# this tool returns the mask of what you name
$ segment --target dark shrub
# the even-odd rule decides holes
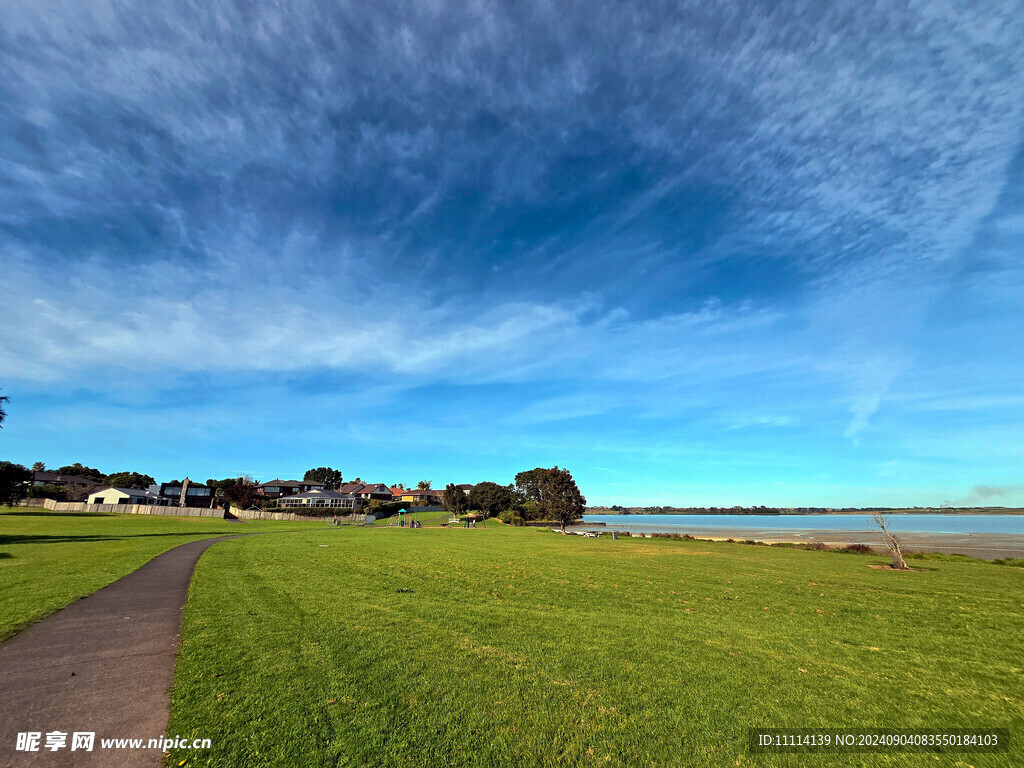
[[[874,550],[870,546],[862,544],[848,544],[841,551],[848,553],[859,554],[874,554]]]
[[[503,523],[514,526],[525,526],[525,522],[522,516],[518,514],[515,510],[506,510],[498,515],[498,519]]]

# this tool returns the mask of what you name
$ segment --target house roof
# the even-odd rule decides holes
[[[264,483],[259,484],[259,487],[276,486],[300,486],[306,484],[310,484],[306,481],[290,480],[282,480],[278,478]]]
[[[44,471],[33,471],[33,481],[48,483],[68,483],[85,485],[102,486],[102,483],[85,477],[70,475],[63,475],[59,473]]]
[[[105,487],[95,491],[91,494],[102,493],[109,491],[116,491],[131,496],[138,496],[148,498],[157,498],[157,495],[150,492],[151,491],[140,489],[116,487]]]
[[[378,483],[349,482],[340,486],[339,490],[346,493],[378,493],[382,492],[395,493],[386,484]]]

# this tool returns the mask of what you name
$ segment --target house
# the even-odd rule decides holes
[[[295,495],[285,497],[278,499],[278,506],[282,508],[333,508],[350,512],[357,512],[365,506],[365,500],[355,495],[327,489],[318,488],[309,490]]]
[[[182,483],[161,483],[158,493],[159,504],[173,506],[180,506],[212,508],[215,503],[215,496],[214,489],[208,486],[192,482],[187,476]]]
[[[440,503],[443,496],[443,491],[432,489],[411,489],[401,491],[400,501],[411,502],[421,501],[431,503]]]
[[[72,498],[76,497],[80,499],[96,490],[106,487],[101,483],[89,478],[71,475],[64,475],[55,472],[41,471],[33,471],[32,484],[36,486],[51,485],[65,487]]]
[[[276,479],[263,483],[258,486],[261,494],[266,498],[273,499],[299,494],[312,490],[323,490],[323,485],[314,481],[282,480]]]
[[[130,504],[155,505],[159,503],[159,497],[148,490],[107,487],[90,493],[87,499],[89,504]]]
[[[468,496],[476,486],[472,484],[458,484],[456,487],[464,492],[464,494]]]
[[[386,484],[380,483],[363,483],[358,477],[356,481],[342,484],[338,490],[343,493],[351,494],[363,499],[368,500],[393,501],[394,497],[392,490]]]

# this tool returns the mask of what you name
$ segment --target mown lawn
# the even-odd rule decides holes
[[[424,527],[441,527],[441,523],[447,523],[452,517],[452,512],[436,511],[422,512],[410,511],[405,517],[414,519],[421,523]],[[378,527],[389,527],[389,524],[398,525],[398,516],[396,516],[376,520],[374,525]],[[365,510],[368,514],[373,514],[373,508]],[[415,506],[410,508],[415,511]]]
[[[55,611],[135,570],[160,553],[191,540],[262,530],[295,530],[312,524],[257,521],[235,524],[215,519],[129,515],[51,512],[43,509],[0,507],[0,641]]]
[[[209,550],[198,566],[185,616],[168,733],[213,739],[209,752],[174,752],[167,764],[234,766],[489,766],[493,765],[766,766],[1011,766],[1024,764],[1024,570],[955,558],[920,561],[926,572],[903,573],[872,569],[883,557],[682,541],[564,537],[543,530],[513,529],[490,523],[487,530],[344,528],[241,539]],[[1016,740],[1010,754],[749,755],[745,749],[748,727],[940,728],[955,726],[1010,727]]]

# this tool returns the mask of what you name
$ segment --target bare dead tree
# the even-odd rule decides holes
[[[891,555],[893,569],[908,570],[908,567],[905,562],[901,542],[890,530],[888,526],[888,516],[880,513],[873,513],[872,518],[876,532],[880,533],[884,543]]]

